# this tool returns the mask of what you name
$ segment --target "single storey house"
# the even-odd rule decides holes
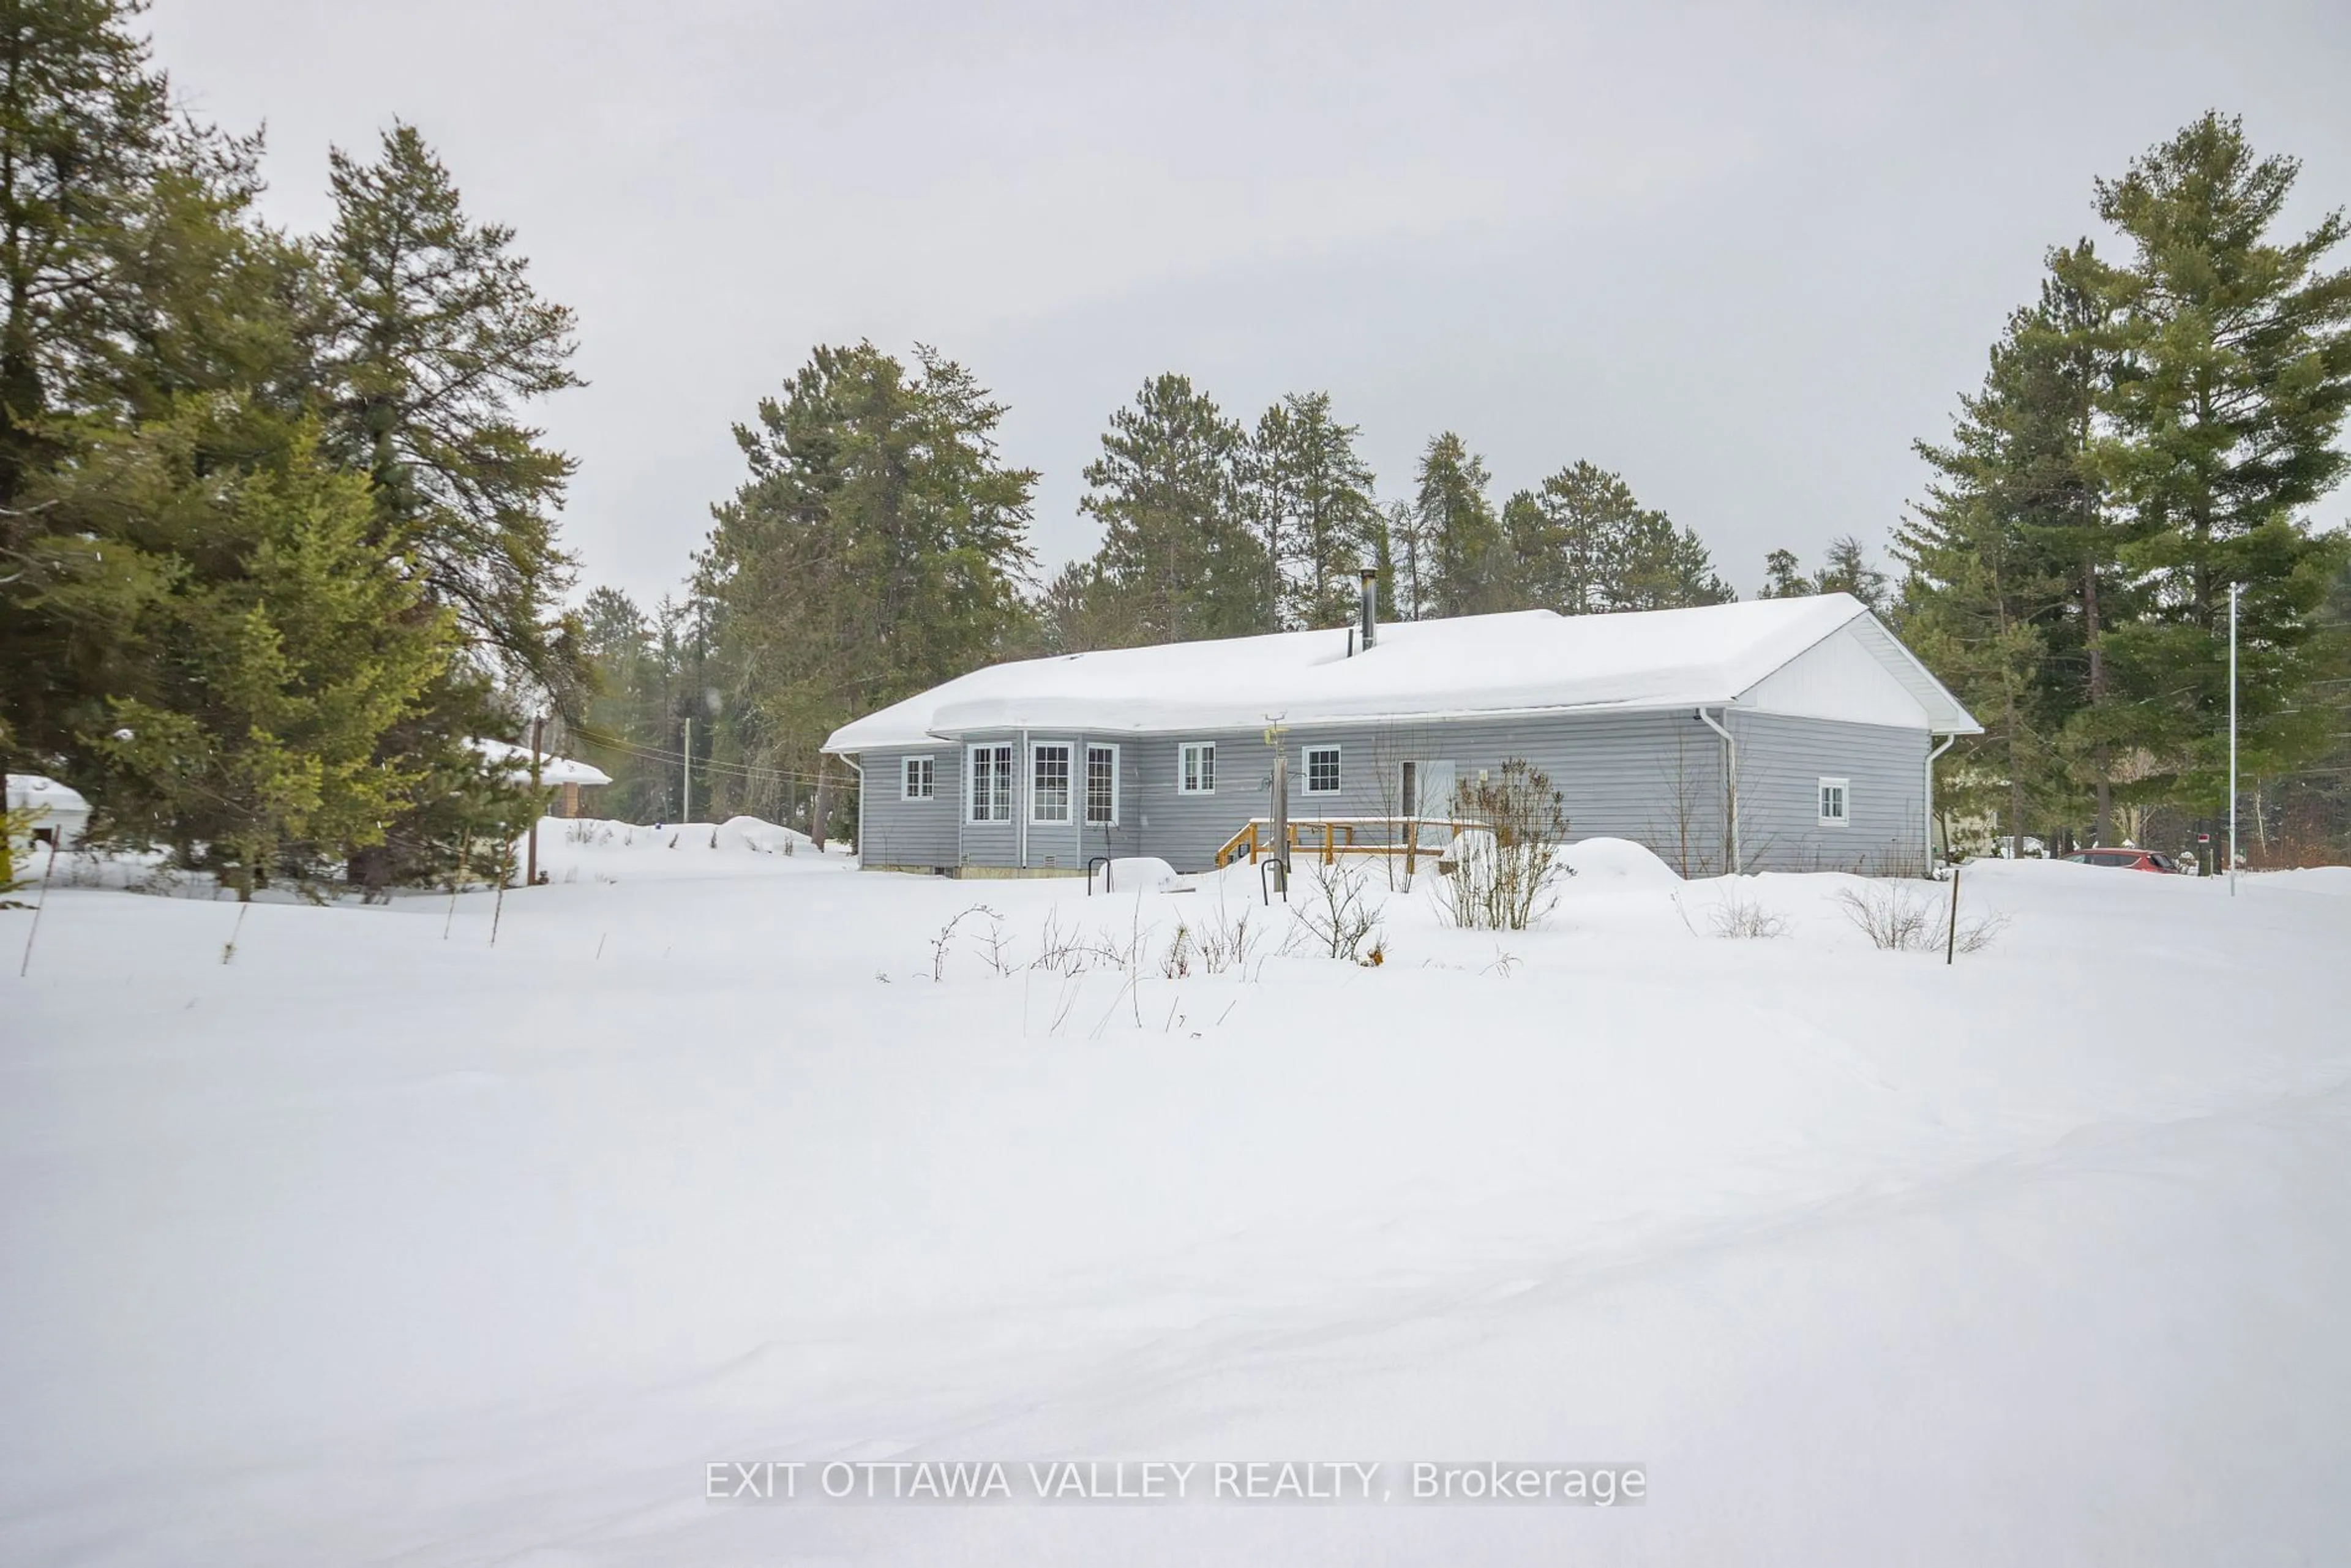
[[[1379,843],[1450,831],[1455,787],[1517,758],[1542,769],[1563,795],[1571,838],[1617,836],[1642,841],[1686,875],[1813,868],[1920,875],[1930,866],[1931,758],[1955,737],[1981,730],[1957,700],[1864,604],[1844,594],[1657,612],[1565,617],[1541,611],[1351,627],[1091,653],[1006,664],[973,673],[843,726],[825,746],[861,773],[859,848],[866,867],[970,875],[1075,873],[1098,856],[1156,855],[1184,871],[1207,869],[1253,845],[1251,824],[1270,819],[1274,749],[1285,758],[1293,859],[1329,842]]]
[[[11,833],[10,849],[20,855],[44,844],[64,850],[75,846],[86,831],[90,813],[87,800],[74,789],[42,775],[5,775],[5,810],[18,831]]]
[[[582,791],[608,788],[613,779],[593,765],[549,752],[538,752],[536,761],[540,789],[559,792],[550,803],[551,814],[567,819],[580,818],[583,809]],[[493,763],[505,762],[507,778],[517,782],[526,782],[532,777],[533,757],[528,748],[493,739],[476,739],[471,744]]]

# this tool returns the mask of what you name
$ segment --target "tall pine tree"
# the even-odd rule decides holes
[[[1518,607],[1512,559],[1499,517],[1489,496],[1490,476],[1482,457],[1470,452],[1459,434],[1447,431],[1431,439],[1419,464],[1413,508],[1414,537],[1426,581],[1422,591],[1427,612],[1441,617],[1479,614]]]
[[[1269,586],[1279,595],[1280,624],[1286,627],[1329,625],[1353,616],[1359,569],[1376,565],[1382,518],[1373,494],[1374,476],[1355,447],[1360,427],[1340,423],[1332,414],[1329,393],[1290,394],[1261,416],[1247,453],[1242,473],[1249,517],[1269,556]]]
[[[1035,474],[1002,463],[995,436],[1004,411],[965,368],[924,347],[912,368],[869,343],[818,349],[778,396],[760,402],[757,422],[735,432],[751,473],[731,500],[713,509],[717,523],[697,564],[696,591],[711,606],[716,716],[744,766],[778,776],[821,774],[820,742],[838,725],[990,662],[1021,632],[1032,559],[1027,540]]]
[[[2097,301],[2111,322],[2114,363],[2090,461],[2134,526],[2121,559],[2144,597],[2144,612],[2101,636],[2117,684],[2136,705],[2132,735],[2150,758],[2149,786],[2179,801],[2216,801],[2226,750],[2228,606],[2231,584],[2240,585],[2242,746],[2251,766],[2277,771],[2324,747],[2333,716],[2299,699],[2336,654],[2313,620],[2343,561],[2344,537],[2313,529],[2306,509],[2335,486],[2351,460],[2334,444],[2351,403],[2351,272],[2324,265],[2346,235],[2339,209],[2297,237],[2274,233],[2300,169],[2292,158],[2257,156],[2235,119],[2209,113],[2097,188],[2097,211],[2126,240],[2126,253],[2111,264],[2083,250],[2063,267],[2067,281]]]
[[[435,601],[450,607],[477,649],[513,676],[564,696],[578,677],[560,601],[571,580],[571,562],[556,543],[557,517],[575,463],[520,420],[521,405],[582,382],[568,367],[576,345],[572,312],[538,297],[510,228],[470,217],[449,172],[413,126],[399,124],[383,135],[372,163],[338,149],[330,156],[336,221],[322,245],[328,298],[320,372],[336,455],[370,476],[382,530],[416,552]]]
[[[1272,625],[1271,594],[1277,563],[1243,513],[1237,470],[1246,444],[1242,429],[1183,375],[1168,373],[1146,382],[1133,404],[1113,413],[1098,457],[1082,473],[1089,490],[1079,507],[1103,526],[1097,584],[1123,643],[1165,643],[1248,634]]]

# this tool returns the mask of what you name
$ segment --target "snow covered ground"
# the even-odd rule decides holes
[[[1175,881],[1127,865],[1119,889],[865,875],[777,829],[545,829],[546,887],[489,894],[329,907],[233,904],[66,887],[51,892],[26,978],[0,977],[0,1560],[12,1563],[643,1563],[896,1562],[2302,1563],[2351,1554],[2351,1039],[2337,1001],[2351,920],[2351,871],[2281,873],[2223,884],[2030,862],[1968,869],[1967,909],[2009,918],[1992,946],[1958,960],[1872,949],[1834,902],[1841,876],[1748,878],[1736,895],[1787,922],[1774,940],[1714,936],[1726,883],[1681,883],[1628,846],[1589,844],[1546,930],[1499,938],[1445,929],[1426,895],[1379,890],[1388,960],[1376,969],[1261,946],[1242,970],[1162,974],[1178,921],[1197,937],[1256,905],[1251,873]],[[1649,1497],[1635,1507],[722,1504],[704,1500],[710,1461],[1087,1458],[1639,1462]],[[1144,960],[1068,976],[1031,966],[1049,931]],[[0,951],[16,969],[30,913],[0,913]]]

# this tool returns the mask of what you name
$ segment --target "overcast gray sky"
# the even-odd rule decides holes
[[[1878,542],[1923,479],[1908,443],[1942,433],[2008,308],[2032,295],[2043,249],[2092,230],[2091,183],[2209,106],[2241,113],[2257,145],[2304,160],[2299,220],[2351,200],[2351,5],[1379,5],[601,4],[601,0],[158,0],[150,16],[160,58],[198,110],[234,129],[267,121],[275,219],[322,227],[329,145],[364,148],[396,116],[416,123],[451,166],[475,214],[515,225],[542,291],[580,311],[585,389],[543,404],[538,418],[580,465],[565,529],[586,575],[650,600],[676,583],[741,466],[728,431],[820,341],[931,342],[968,365],[1007,402],[1006,455],[1042,471],[1035,542],[1049,569],[1095,543],[1074,507],[1105,416],[1154,372],[1182,370],[1246,420],[1284,391],[1328,389],[1393,496],[1430,434],[1455,428],[1489,459],[1499,497],[1580,457],[1623,472],[1641,497],[1698,529],[1743,595],[1776,543],[1811,557],[1841,532]]]

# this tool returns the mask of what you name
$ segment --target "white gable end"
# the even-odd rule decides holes
[[[1737,706],[1762,712],[1925,730],[1930,727],[1930,716],[1912,691],[1886,667],[1885,661],[1855,633],[1856,622],[1826,637],[1741,695]]]

